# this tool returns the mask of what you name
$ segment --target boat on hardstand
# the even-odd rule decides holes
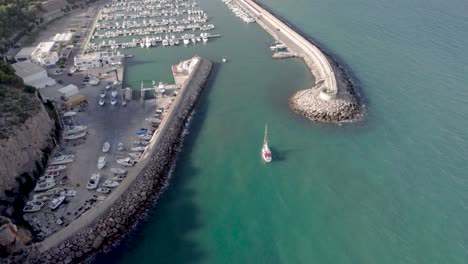
[[[50,165],[57,165],[64,164],[68,163],[73,162],[74,158],[74,155],[62,155],[51,159]]]
[[[117,102],[118,101],[114,98],[112,98],[111,101],[111,105],[115,105]]]
[[[97,186],[99,182],[100,176],[100,174],[98,173],[93,173],[90,178],[87,184],[86,188],[90,190],[95,189]]]
[[[110,168],[110,171],[114,173],[116,175],[122,175],[127,173],[127,171],[123,169],[117,168]]]
[[[119,142],[118,145],[118,147],[117,147],[119,151],[120,151],[124,150],[124,146],[122,142]]]
[[[103,153],[107,153],[108,152],[110,148],[110,144],[109,142],[105,142],[103,145],[102,150]]]
[[[109,188],[98,188],[96,191],[96,192],[106,194],[110,193],[111,189]]]
[[[26,213],[36,212],[42,209],[42,207],[35,205],[27,205],[23,208],[23,212]]]
[[[87,126],[79,125],[77,126],[75,126],[70,129],[66,130],[63,132],[64,136],[66,136],[74,134],[85,131],[86,129],[87,131]]]
[[[49,208],[53,209],[53,210],[57,208],[62,204],[66,197],[67,196],[60,196],[56,198],[53,198],[49,203]]]
[[[99,105],[102,106],[104,106],[105,102],[105,100],[104,99],[100,99],[99,101]]]
[[[114,99],[117,95],[117,90],[115,89],[111,92],[111,95]]]
[[[146,148],[147,147],[135,147],[131,148],[131,151],[144,152]]]
[[[58,165],[54,166],[51,166],[47,167],[46,172],[52,172],[65,170],[68,167],[65,165]]]
[[[267,134],[267,126],[265,126],[265,132],[263,145],[261,153],[262,157],[265,162],[271,162],[272,158],[272,154],[270,150],[268,145]]]
[[[134,166],[135,162],[132,158],[128,157],[127,158],[119,159],[117,159],[117,163],[122,165],[125,166],[129,167]]]
[[[105,157],[103,156],[102,156],[98,158],[98,166],[97,164],[98,169],[101,169],[105,167],[107,162]]]
[[[85,134],[88,132],[84,131],[83,132],[75,134],[67,135],[63,137],[63,139],[70,140],[78,139],[83,137],[87,135]]]
[[[102,98],[105,98],[106,96],[106,92],[104,91],[103,90],[100,94],[101,99]]]
[[[102,186],[109,188],[113,188],[118,186],[119,184],[119,182],[111,180],[106,180],[103,184]]]

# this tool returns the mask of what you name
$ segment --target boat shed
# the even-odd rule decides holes
[[[55,85],[56,81],[48,76],[46,70],[41,67],[40,66],[29,61],[22,61],[16,63],[12,65],[15,70],[16,75],[22,78],[25,84],[41,89],[46,87]]]
[[[23,48],[14,56],[15,60],[19,62],[22,61],[30,60],[31,59],[31,55],[36,48],[34,47],[26,47],[24,48]]]
[[[60,93],[67,98],[69,98],[79,93],[78,88],[78,87],[72,84],[69,85],[64,87],[60,89],[58,89],[59,94]]]

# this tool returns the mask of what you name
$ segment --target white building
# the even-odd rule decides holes
[[[64,87],[60,89],[58,89],[58,92],[64,96],[68,98],[69,98],[74,95],[79,93],[78,87],[72,84],[69,85]]]
[[[48,76],[46,70],[36,64],[32,63],[29,61],[22,61],[16,63],[12,65],[15,70],[16,75],[22,78],[25,84],[30,85],[39,89],[45,88],[47,86],[52,86],[56,84],[55,80],[49,77]]]
[[[124,56],[119,52],[95,52],[92,53],[80,55],[75,56],[74,61],[74,66],[79,69],[83,69],[100,67],[116,65],[120,65]]]
[[[46,67],[53,67],[59,60],[59,56],[57,52],[55,50],[55,42],[41,42],[32,53],[31,56],[31,61],[39,64]]]
[[[74,34],[70,32],[68,33],[58,33],[53,37],[53,41],[63,43],[68,43],[71,39],[73,35]]]

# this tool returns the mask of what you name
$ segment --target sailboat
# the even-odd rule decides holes
[[[263,145],[261,153],[262,155],[263,160],[266,162],[271,162],[272,158],[272,155],[270,150],[268,146],[267,133],[267,124],[265,127],[265,132]]]

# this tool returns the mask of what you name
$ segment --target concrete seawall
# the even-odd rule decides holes
[[[211,71],[212,65],[210,61],[200,58],[194,69],[182,87],[179,94],[173,104],[172,109],[160,125],[160,131],[157,138],[150,144],[151,149],[133,171],[140,171],[134,175],[128,175],[124,186],[114,191],[108,198],[71,224],[43,241],[32,246],[29,255],[26,251],[22,256],[16,256],[15,264],[17,259],[22,263],[63,263],[80,262],[118,242],[137,221],[146,210],[154,205],[167,184],[170,169],[181,143],[181,136],[186,122]]]
[[[237,0],[238,3],[248,9],[256,18],[259,25],[263,28],[277,40],[282,42],[293,52],[304,59],[315,78],[316,82],[312,88],[299,91],[292,95],[289,102],[291,109],[297,113],[315,121],[330,122],[337,122],[358,120],[363,118],[364,108],[356,89],[343,70],[336,62],[325,54],[315,45],[310,41],[298,33],[284,21],[275,16],[263,6],[252,0]]]

